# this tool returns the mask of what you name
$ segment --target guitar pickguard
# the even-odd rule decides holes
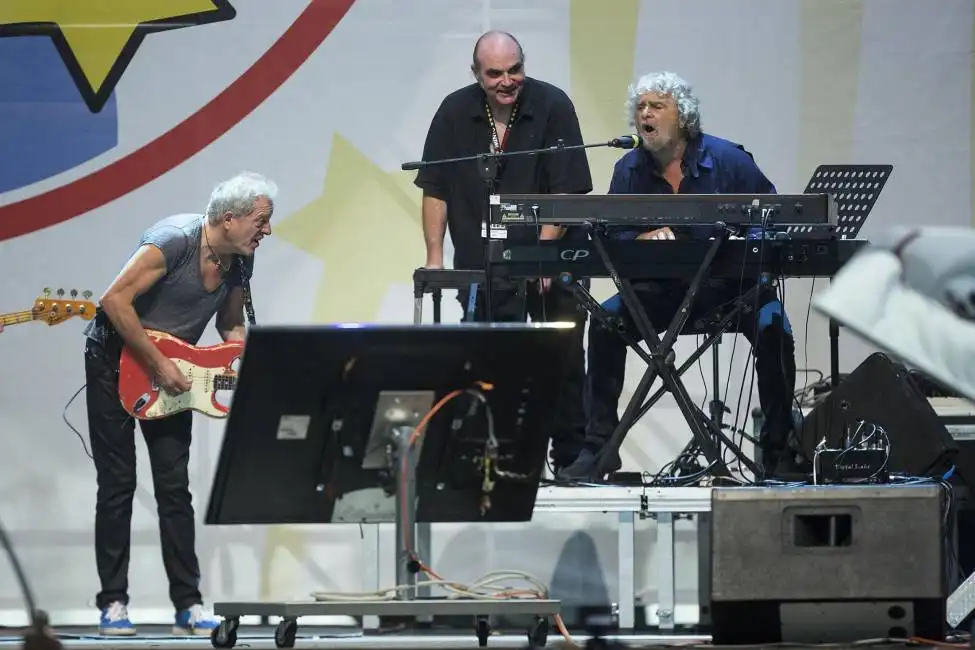
[[[223,368],[204,368],[182,359],[172,359],[191,384],[190,390],[178,395],[171,395],[161,388],[154,386],[157,398],[143,413],[142,417],[153,418],[163,417],[181,411],[191,409],[212,417],[224,417],[228,411],[219,408],[213,404],[214,382],[213,377],[227,371]]]

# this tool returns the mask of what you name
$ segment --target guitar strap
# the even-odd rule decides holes
[[[245,265],[241,256],[237,256],[237,266],[243,294],[244,306],[248,321],[250,325],[255,325],[256,321],[253,306],[249,281],[250,277],[246,270]]]

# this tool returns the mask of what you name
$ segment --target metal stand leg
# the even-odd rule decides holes
[[[442,289],[436,289],[432,292],[433,310],[433,322],[438,324],[441,323],[441,313]]]
[[[369,590],[373,589],[378,590],[382,588],[381,575],[380,524],[362,524],[364,536],[361,546],[364,570],[363,583],[365,589]],[[371,615],[362,616],[362,630],[378,630],[380,626],[379,616]]]
[[[413,429],[408,426],[394,428],[393,439],[396,445],[395,461],[397,488],[406,492],[403,498],[396,498],[396,516],[395,527],[397,558],[395,572],[397,585],[409,587],[396,592],[396,600],[416,600],[416,573],[409,569],[412,561],[411,550],[416,549],[416,489],[414,477],[415,465],[415,456],[409,442]]]
[[[467,321],[472,322],[474,321],[476,312],[476,302],[479,285],[476,283],[471,283],[469,290],[469,296],[467,305],[465,311]]]
[[[835,389],[839,384],[840,379],[839,364],[839,325],[834,319],[829,319],[830,359],[831,389]]]
[[[414,324],[418,325],[422,324],[423,301],[422,296],[414,299]]]
[[[697,522],[698,580],[698,591],[699,625],[710,627],[711,623],[711,557],[712,553],[711,538],[711,512],[702,512],[695,515]]]
[[[657,612],[660,630],[673,630],[675,623],[675,559],[674,536],[674,513],[664,512],[657,514],[657,529],[656,552],[658,567],[658,607]]]
[[[721,342],[721,334],[719,333],[718,338],[712,347],[712,379],[713,383],[712,392],[712,399],[709,404],[709,408],[710,416],[716,428],[720,431],[723,425],[723,419],[724,415],[727,410],[725,405],[721,398],[720,387],[720,367],[719,346]],[[715,446],[717,453],[723,457],[720,437],[715,437]]]
[[[427,558],[426,562],[430,562],[432,545],[432,525],[429,523],[416,523],[416,553],[421,558]],[[421,586],[416,588],[417,598],[422,599],[431,597],[431,587],[427,586]],[[433,615],[426,615],[424,616],[417,616],[416,621],[424,623],[433,623]]]
[[[423,300],[425,292],[425,283],[414,281],[414,324],[418,325],[422,324]]]
[[[618,620],[620,629],[632,631],[635,627],[635,580],[634,576],[636,567],[634,545],[635,547],[635,512],[620,512],[618,518]]]

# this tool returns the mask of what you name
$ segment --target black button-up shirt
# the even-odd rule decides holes
[[[420,169],[414,183],[426,193],[446,202],[449,233],[454,247],[454,268],[483,268],[485,242],[482,236],[482,223],[487,210],[489,194],[546,193],[587,193],[592,191],[592,181],[585,149],[571,151],[507,157],[499,168],[496,184],[491,191],[480,175],[478,162],[473,161],[430,166]],[[520,151],[552,147],[562,140],[565,146],[582,145],[581,131],[574,106],[569,98],[561,89],[540,80],[526,78],[520,94],[515,120],[508,130],[505,151]],[[443,100],[430,125],[423,150],[423,161],[429,161],[477,155],[491,151],[492,131],[485,104],[487,98],[478,84],[472,84],[450,94]],[[535,228],[515,227],[508,229],[507,239],[517,241],[534,241],[539,233]]]

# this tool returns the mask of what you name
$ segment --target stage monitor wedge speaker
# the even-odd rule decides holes
[[[868,638],[918,636],[938,640],[944,639],[945,607],[943,485],[929,482],[893,485],[714,488],[712,493],[711,540],[711,631],[714,645],[786,643],[847,643]]]
[[[891,445],[887,468],[888,473],[918,476],[941,476],[950,469],[960,449],[905,367],[882,353],[874,353],[865,360],[803,418],[799,438],[802,455],[811,463],[817,445],[825,438],[827,448],[844,449],[847,432],[855,432],[859,420],[882,427],[886,432]]]

